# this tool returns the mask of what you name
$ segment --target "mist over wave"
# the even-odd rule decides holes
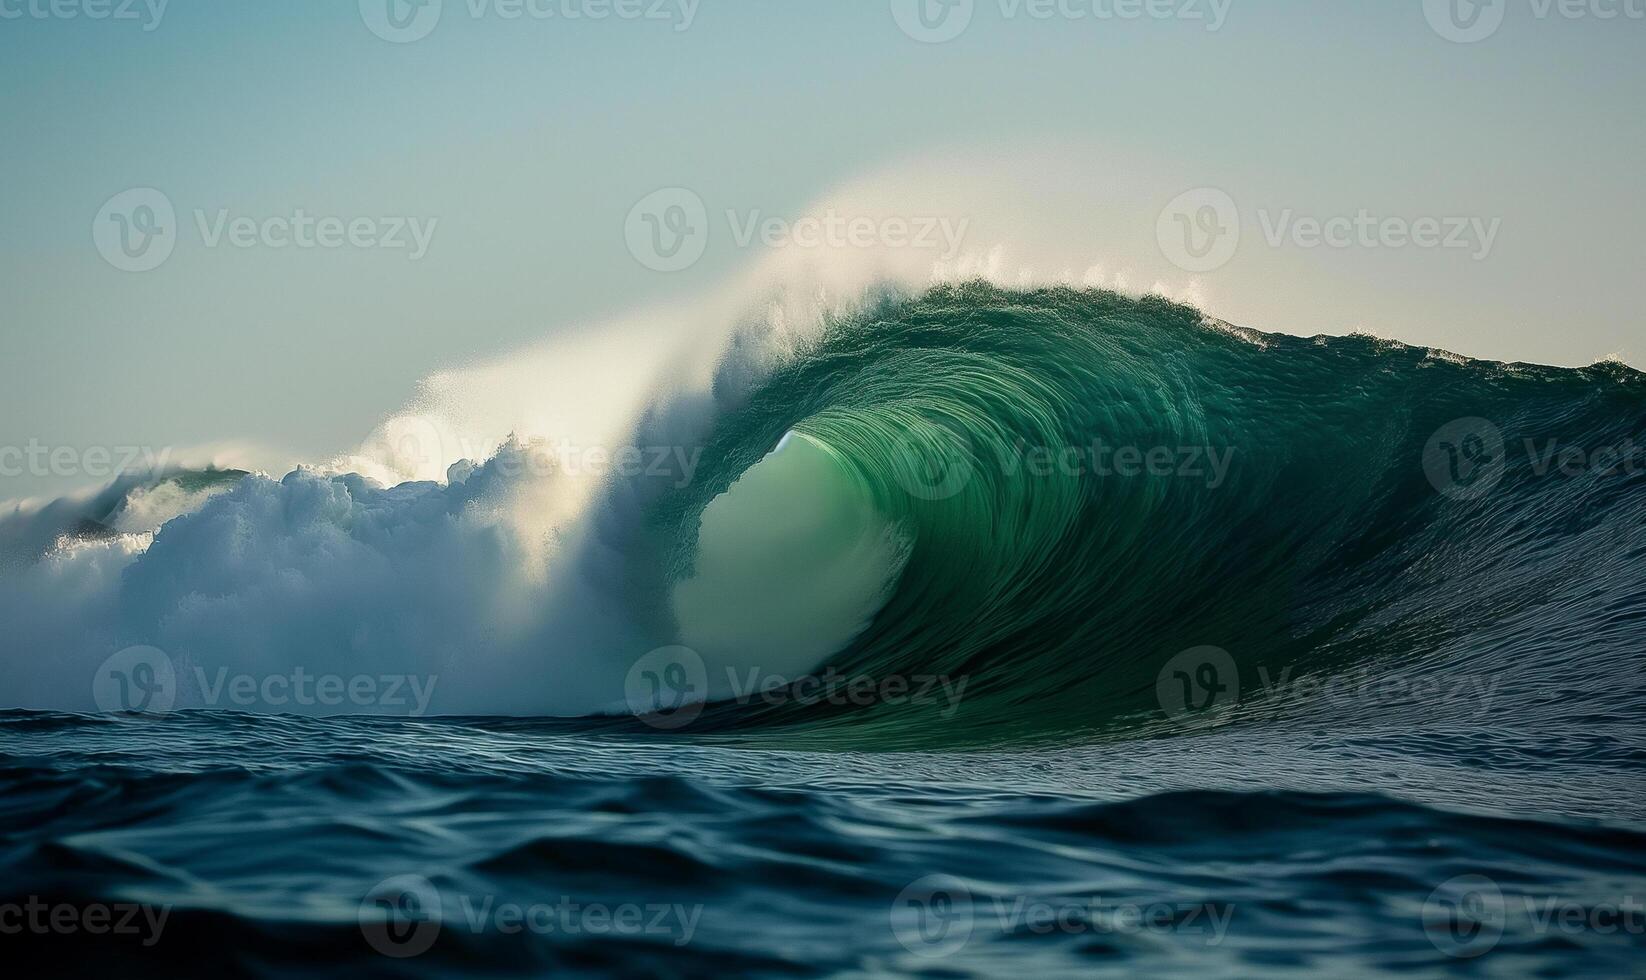
[[[353,452],[281,473],[171,466],[123,474],[102,490],[15,505],[0,517],[0,614],[13,627],[0,643],[0,684],[11,707],[94,708],[91,679],[110,654],[138,643],[159,648],[176,664],[180,707],[209,704],[209,679],[221,673],[396,673],[439,678],[432,709],[444,713],[584,714],[623,704],[624,677],[636,656],[673,638],[669,598],[656,593],[655,545],[642,534],[643,513],[656,497],[692,481],[721,400],[753,385],[831,314],[891,286],[885,265],[813,264],[798,273],[779,260],[720,294],[587,328],[487,364],[441,372],[425,380],[412,404],[390,416]],[[816,620],[769,639],[809,650],[786,666],[803,672],[833,650],[806,631]],[[872,607],[843,614],[855,630]],[[700,601],[698,622],[715,615]]]

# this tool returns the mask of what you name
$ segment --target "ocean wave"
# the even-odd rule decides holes
[[[818,739],[952,742],[1132,729],[1160,711],[1162,669],[1185,650],[1224,650],[1238,683],[1303,671],[1315,677],[1357,669],[1513,673],[1524,658],[1567,663],[1642,612],[1640,554],[1646,471],[1635,437],[1646,432],[1646,379],[1615,362],[1582,369],[1496,366],[1362,337],[1304,339],[1234,328],[1166,299],[1067,287],[1016,290],[976,281],[911,290],[889,282],[798,312],[766,300],[706,334],[714,340],[573,423],[592,443],[555,442],[548,421],[496,438],[459,438],[450,412],[395,416],[364,447],[383,480],[327,466],[284,475],[177,472],[127,479],[92,499],[0,520],[0,541],[12,541],[0,671],[14,706],[88,709],[109,654],[140,644],[161,651],[177,684],[174,707],[405,713],[407,703],[221,702],[225,682],[305,669],[313,676],[427,678],[418,713],[578,716],[694,705],[693,732],[801,726]],[[907,702],[750,697],[751,687],[785,687],[828,668],[850,677],[964,679],[963,696],[922,712]],[[659,670],[636,699],[636,672],[649,657]],[[1529,607],[1553,619],[1534,632],[1520,621]],[[1593,588],[1601,562],[1614,586],[1606,599]],[[443,478],[384,485],[396,472]],[[1265,690],[1268,711],[1288,692]]]

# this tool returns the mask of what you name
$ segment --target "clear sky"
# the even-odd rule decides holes
[[[663,274],[636,260],[624,238],[631,206],[660,187],[688,187],[716,213],[795,214],[832,188],[911,159],[951,177],[985,154],[1061,155],[1037,176],[1019,163],[1011,192],[1028,202],[1056,200],[1062,237],[1090,225],[1094,253],[1138,269],[1136,287],[1167,273],[1194,280],[1211,313],[1254,327],[1306,334],[1360,329],[1482,356],[1579,365],[1616,352],[1640,367],[1646,346],[1639,301],[1645,198],[1646,25],[1640,0],[1547,8],[1538,0],[1457,1],[1455,23],[1503,22],[1489,37],[1462,44],[1435,27],[1433,0],[1152,0],[1172,16],[1120,18],[1129,0],[986,0],[929,8],[926,23],[962,31],[934,44],[900,0],[537,0],[512,19],[510,0],[435,0],[423,10],[392,0],[409,28],[392,27],[384,0],[290,0],[254,4],[177,0],[0,0],[0,445],[189,445],[247,438],[320,458],[354,445],[429,372],[724,280],[751,262],[751,247],[720,233],[689,269]],[[1238,253],[1213,270],[1173,269],[1162,257],[1154,219],[1178,192],[1206,186],[1228,192],[1242,220]],[[409,247],[275,248],[262,230],[248,248],[211,237],[218,219],[292,217],[298,209],[392,238],[394,217],[431,229],[422,255]],[[176,210],[175,248],[155,269],[129,272],[101,255],[118,232],[104,203],[132,188],[156,188]],[[1128,169],[1129,207],[1081,211],[1081,152]],[[1371,244],[1308,248],[1294,221],[1358,215],[1380,221]],[[1415,247],[1404,240],[1424,220],[1494,230],[1471,248]],[[55,490],[62,479],[0,476],[0,500]]]

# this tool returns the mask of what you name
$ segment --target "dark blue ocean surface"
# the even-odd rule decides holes
[[[1303,719],[1242,730],[1069,747],[963,753],[810,752],[569,731],[536,723],[293,718],[214,713],[100,718],[11,711],[0,720],[0,799],[8,949],[64,966],[135,973],[608,974],[641,971],[683,976],[921,973],[932,975],[1277,975],[1289,972],[1620,976],[1638,971],[1645,948],[1646,850],[1639,727],[1560,733],[1495,721],[1470,726]],[[120,934],[93,935],[77,917],[103,905]]]

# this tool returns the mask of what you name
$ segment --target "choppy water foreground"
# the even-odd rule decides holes
[[[310,719],[216,713],[97,718],[8,711],[0,720],[5,948],[76,968],[98,966],[139,974],[308,971],[315,962],[339,974],[604,973],[643,970],[675,975],[878,973],[1078,975],[1143,971],[1222,976],[1410,971],[1433,975],[1626,975],[1641,962],[1646,858],[1639,730],[1599,730],[1581,742],[1488,726],[1423,732],[1368,721],[1333,732],[1287,723],[1081,746],[972,753],[822,753],[581,733],[542,723]]]

